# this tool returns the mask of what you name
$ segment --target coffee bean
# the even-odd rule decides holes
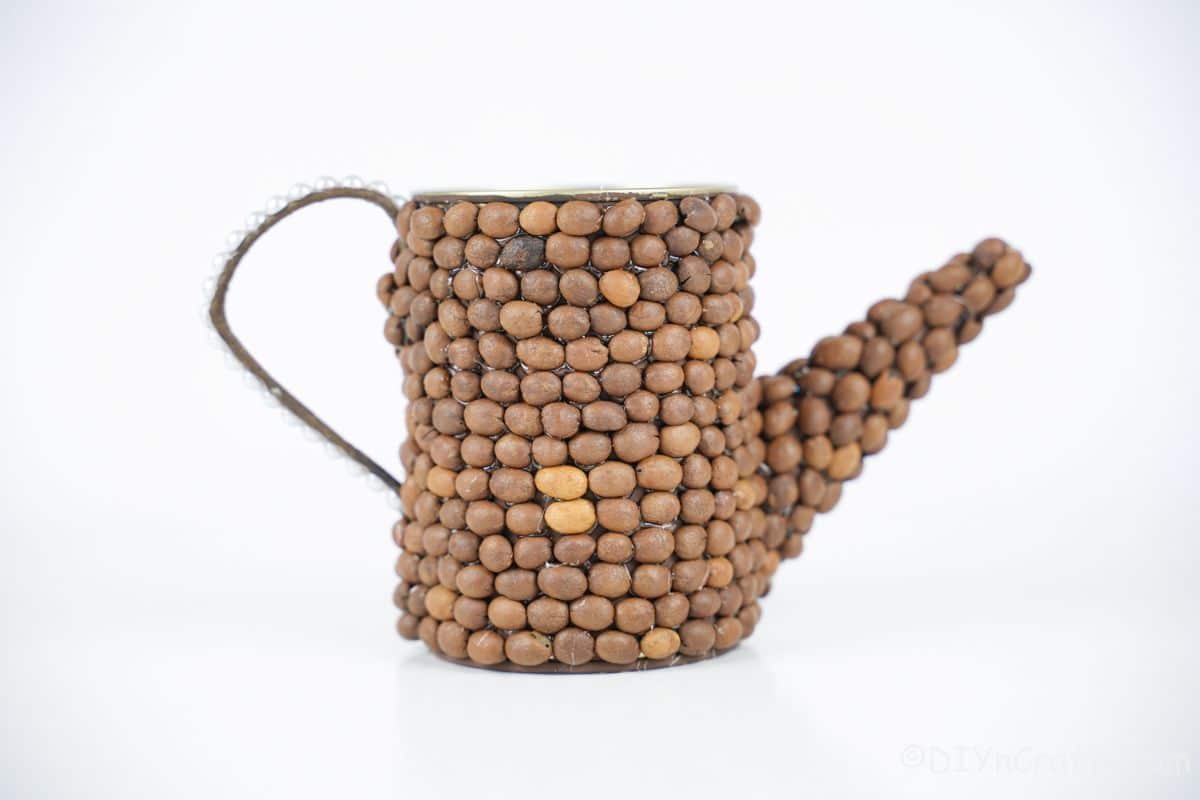
[[[517,236],[505,243],[496,260],[496,266],[509,269],[520,269],[525,270],[534,269],[542,265],[545,254],[545,242],[542,238],[533,236]]]
[[[596,522],[596,510],[590,501],[583,499],[575,499],[550,504],[545,511],[545,522],[554,530],[560,533],[581,533],[590,530]]]

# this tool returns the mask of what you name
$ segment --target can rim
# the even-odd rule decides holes
[[[588,187],[583,188],[481,189],[445,189],[416,191],[412,195],[412,199],[419,202],[434,203],[465,201],[508,201],[529,202],[540,200],[558,202],[575,199],[597,202],[609,202],[627,199],[648,200],[675,199],[698,195],[711,195],[736,192],[736,187],[730,184],[696,184],[687,186],[628,188],[619,187],[607,188]]]

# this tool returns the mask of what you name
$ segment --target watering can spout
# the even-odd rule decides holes
[[[767,538],[779,542],[783,557],[798,556],[816,514],[831,510],[840,499],[842,484],[860,475],[865,457],[883,450],[890,432],[905,422],[911,402],[928,393],[933,376],[954,365],[961,347],[980,335],[985,318],[1005,309],[1014,300],[1017,287],[1032,273],[1020,252],[999,239],[988,238],[970,252],[957,255],[939,269],[916,276],[903,299],[883,299],[870,307],[865,319],[851,323],[842,334],[821,339],[808,357],[789,362],[776,376],[763,378],[759,391],[765,452],[766,495],[763,507],[770,529]]]

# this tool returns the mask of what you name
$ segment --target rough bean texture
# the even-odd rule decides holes
[[[903,299],[882,301],[841,335],[821,340],[807,359],[795,361],[774,377],[755,379],[754,259],[749,250],[760,213],[756,202],[743,195],[718,194],[662,199],[409,202],[398,216],[394,268],[376,287],[389,316],[384,331],[404,371],[406,439],[399,452],[407,476],[401,491],[402,519],[396,523],[398,632],[448,657],[494,667],[666,664],[727,650],[752,633],[760,616],[760,601],[782,559],[799,555],[815,514],[834,508],[844,482],[858,476],[864,458],[879,451],[935,374],[948,368],[988,315],[1006,307],[1030,270],[1020,254],[994,239],[918,278]]]

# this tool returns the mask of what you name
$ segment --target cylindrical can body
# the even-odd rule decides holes
[[[753,229],[760,213],[753,199],[727,191],[701,190],[520,196],[427,195],[414,198],[398,214],[394,270],[380,280],[379,293],[390,313],[384,330],[405,372],[407,439],[400,450],[404,466],[403,519],[396,524],[399,630],[449,657],[484,666],[537,669],[624,668],[676,663],[725,651],[753,631],[784,533],[762,511],[768,488],[753,345],[760,331],[752,316]]]

